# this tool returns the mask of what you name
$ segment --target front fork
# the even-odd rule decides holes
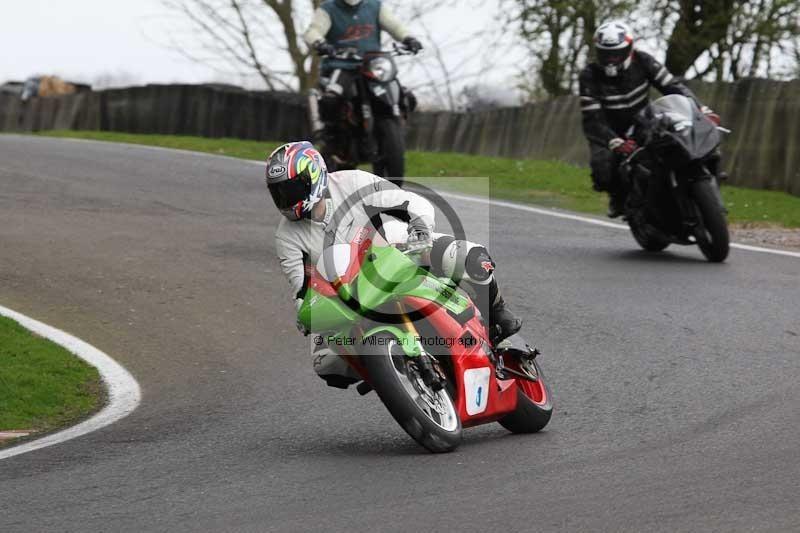
[[[707,180],[711,182],[715,197],[722,212],[727,213],[720,191],[716,176],[703,166],[704,175],[690,181],[682,180],[678,181],[674,171],[670,171],[669,177],[671,186],[675,192],[675,196],[684,225],[691,229],[695,228],[699,222],[698,213],[696,205],[692,198],[691,189],[695,183]]]
[[[674,192],[674,194],[683,223],[687,228],[692,229],[696,226],[698,221],[697,214],[694,202],[690,198],[687,181],[683,180],[678,181],[675,171],[670,171],[669,176],[670,185]]]
[[[434,366],[433,358],[420,345],[420,354],[416,359],[418,365],[420,370],[420,375],[425,385],[435,392],[444,389],[445,382],[443,377]],[[410,334],[415,339],[421,339],[418,331],[406,312],[405,311],[401,302],[397,302],[396,305],[401,317],[402,325],[406,332]]]

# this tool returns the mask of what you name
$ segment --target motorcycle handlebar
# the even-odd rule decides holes
[[[622,166],[627,166],[631,165],[634,160],[645,148],[644,146],[640,146],[619,164]],[[732,133],[732,130],[720,126],[716,126],[717,130],[723,133],[728,134]]]
[[[344,49],[338,50],[333,54],[321,54],[321,57],[325,57],[333,59],[337,59],[359,61],[363,61],[364,57],[359,50],[351,48],[346,48]],[[392,50],[379,50],[371,53],[387,54],[394,57],[397,56],[413,55],[413,52],[406,46],[395,43]]]
[[[416,253],[424,253],[432,248],[432,243],[428,242],[418,243],[414,244],[402,243],[392,244],[396,249],[406,255],[410,255]]]
[[[641,152],[646,148],[642,146],[640,146],[633,151],[621,164],[623,166],[630,165],[633,161],[639,154]]]

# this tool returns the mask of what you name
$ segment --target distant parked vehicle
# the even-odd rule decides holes
[[[6,94],[10,94],[16,96],[20,96],[23,90],[24,82],[16,81],[9,81],[0,85],[0,93]]]
[[[640,112],[629,136],[635,140],[640,147],[622,163],[622,179],[629,191],[625,212],[625,217],[636,240],[643,249],[650,251],[661,251],[671,244],[698,245],[705,257],[712,262],[723,262],[729,254],[729,232],[726,217],[727,213],[719,189],[719,180],[724,177],[720,169],[719,146],[721,142],[721,131],[729,131],[718,127],[706,117],[692,100],[682,95],[669,95],[658,99]]]
[[[354,98],[344,98],[336,81],[329,78],[322,80],[321,91],[313,90],[309,99],[311,126],[316,136],[315,140],[330,170],[354,169],[362,162],[373,162],[373,172],[377,175],[388,178],[398,184],[402,184],[405,171],[405,150],[404,125],[408,115],[416,109],[416,99],[397,79],[397,67],[393,57],[413,53],[405,48],[396,46],[394,50],[362,54],[355,48],[340,49],[332,58],[361,63],[361,68],[355,82],[356,94]]]
[[[18,94],[24,102],[34,97],[43,97],[73,94],[78,92],[91,91],[90,85],[66,81],[56,76],[32,76],[22,83],[12,82],[20,86]]]

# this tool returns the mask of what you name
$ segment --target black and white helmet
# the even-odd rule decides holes
[[[631,28],[623,22],[617,21],[611,21],[603,24],[596,30],[594,37],[594,45],[598,63],[604,69],[606,76],[615,77],[622,71],[626,70],[631,64],[634,44],[634,37]]]

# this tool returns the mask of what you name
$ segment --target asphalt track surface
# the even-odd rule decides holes
[[[634,531],[798,531],[800,517],[800,259],[734,250],[725,265],[706,264],[696,249],[674,249],[654,256],[639,252],[627,232],[508,209],[492,209],[489,242],[508,299],[526,319],[523,333],[543,349],[543,362],[555,394],[556,412],[546,432],[516,437],[495,424],[467,430],[462,448],[449,455],[429,455],[409,439],[374,396],[327,388],[312,372],[307,340],[295,333],[292,307],[274,255],[272,235],[279,216],[272,211],[259,168],[248,162],[122,145],[1,136],[0,151],[0,303],[76,335],[114,357],[133,373],[144,390],[142,405],[126,419],[91,434],[51,447],[0,461],[0,531],[516,531],[535,530]],[[476,219],[476,206],[454,202],[455,209]]]

